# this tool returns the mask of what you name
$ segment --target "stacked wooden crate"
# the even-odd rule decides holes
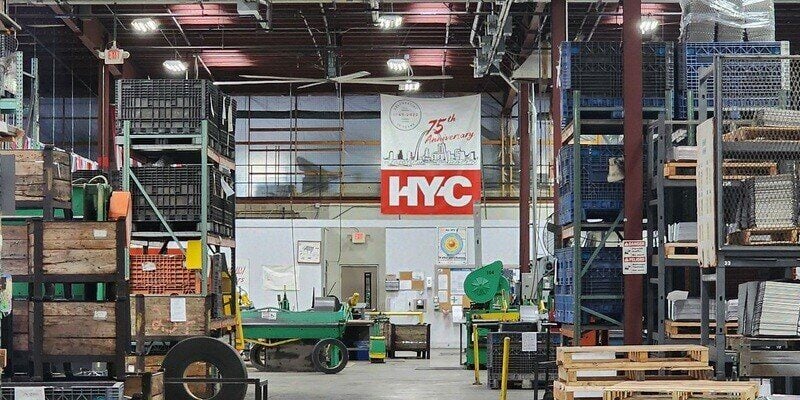
[[[758,384],[748,382],[719,382],[709,381],[712,369],[709,365],[708,351],[706,347],[694,345],[642,345],[634,346],[561,347],[557,349],[558,380],[554,381],[554,399],[559,400],[573,400],[577,398],[602,398],[606,400],[619,400],[629,398],[672,398],[689,399],[698,396],[702,398],[728,399],[755,400],[750,394],[758,394]]]
[[[15,159],[15,173],[16,177],[15,192],[15,200],[19,203],[18,206],[27,207],[28,204],[43,203],[48,201],[65,203],[69,203],[71,198],[71,159],[69,154],[63,151],[54,149],[51,145],[41,150],[0,150],[0,155],[12,155]]]
[[[15,344],[26,344],[32,369],[26,371],[33,380],[44,379],[54,366],[64,366],[64,372],[69,374],[68,367],[72,364],[98,362],[108,363],[108,376],[123,379],[125,355],[130,344],[129,311],[125,273],[125,253],[127,246],[127,235],[124,221],[112,222],[48,221],[35,220],[28,223],[28,262],[29,302],[16,304],[13,314],[15,320],[13,325],[20,338],[14,340]],[[86,289],[84,299],[72,294],[72,284],[83,284]],[[56,298],[51,289],[56,284],[64,284],[63,298]]]

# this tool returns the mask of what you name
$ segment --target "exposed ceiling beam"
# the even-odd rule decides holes
[[[104,26],[96,19],[86,19],[76,20],[72,18],[60,18],[65,25],[76,34],[78,38],[89,51],[96,60],[98,51],[106,48],[106,40],[107,32]],[[121,66],[117,65],[109,65],[109,71],[115,76],[119,76],[132,77],[136,76],[136,70],[129,61]],[[49,6],[55,14],[63,16],[69,12],[56,3]]]
[[[539,2],[537,5],[526,30],[522,43],[519,56],[519,63],[520,65],[531,55],[537,44],[540,27],[546,17],[543,12],[546,6],[546,2]],[[512,109],[517,99],[517,93],[509,88],[505,93],[505,99],[503,103],[502,115],[510,115]]]

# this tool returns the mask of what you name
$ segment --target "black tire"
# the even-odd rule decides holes
[[[340,340],[333,338],[328,338],[319,341],[315,346],[312,355],[312,361],[317,371],[327,374],[336,374],[345,368],[348,361],[348,351],[345,345]],[[328,363],[328,352],[335,349],[339,351],[340,357],[340,362],[334,366],[330,366]]]
[[[251,347],[249,354],[250,361],[254,367],[258,370],[263,372],[267,371],[265,363],[264,364],[265,358],[266,346],[256,344]]]
[[[247,373],[246,366],[236,350],[224,342],[208,337],[193,337],[181,341],[168,351],[162,364],[165,378],[183,378],[188,367],[195,362],[204,362],[214,366],[222,378],[229,379],[247,379]],[[246,384],[221,384],[218,391],[206,400],[241,400],[245,398],[247,388]],[[174,400],[197,400],[197,397],[192,395],[186,385],[171,384],[165,386],[165,399]]]

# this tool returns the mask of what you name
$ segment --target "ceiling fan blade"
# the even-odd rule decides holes
[[[361,71],[337,77],[336,77],[329,79],[332,81],[341,83],[344,82],[365,77],[371,75],[369,72],[365,71]]]
[[[309,78],[285,77],[278,76],[256,75],[249,75],[244,74],[239,76],[239,77],[247,79],[272,80],[288,81],[301,82],[313,82],[322,81],[321,79]]]
[[[405,81],[392,82],[388,81],[382,81],[362,80],[352,80],[345,83],[350,84],[357,84],[374,85],[378,85],[397,86]]]
[[[357,79],[360,81],[371,81],[396,82],[403,82],[407,80],[421,81],[422,80],[448,80],[454,78],[448,75],[439,75],[437,76],[409,76],[387,77],[381,77],[371,78]]]
[[[262,80],[260,81],[219,81],[213,82],[214,85],[219,86],[234,86],[253,85],[276,84],[282,84],[303,83],[307,81],[298,81],[290,80],[286,81],[272,80]]]
[[[319,81],[312,83],[311,83],[297,87],[297,89],[303,89],[321,85],[329,82],[326,80],[324,81]]]

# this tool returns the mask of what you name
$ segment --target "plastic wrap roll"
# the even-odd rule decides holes
[[[710,42],[714,41],[727,42],[737,42],[746,39],[752,41],[774,41],[775,22],[774,13],[774,0],[681,0],[682,13],[681,26],[681,40],[688,42]]]

